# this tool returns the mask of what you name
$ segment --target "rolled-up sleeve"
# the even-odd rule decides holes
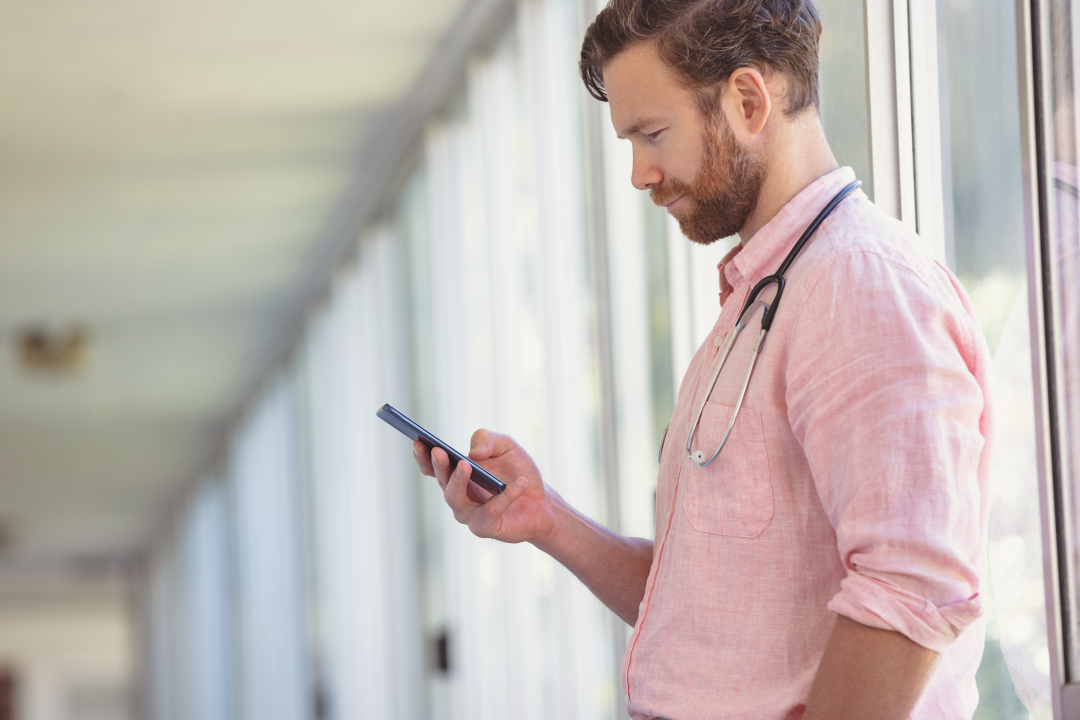
[[[834,259],[807,288],[788,357],[786,401],[795,438],[802,444],[818,494],[836,534],[838,551],[847,573],[828,608],[865,625],[897,631],[924,647],[941,652],[981,613],[979,564],[986,528],[986,452],[990,436],[990,411],[985,378],[987,353],[960,287],[944,270],[928,262],[928,271],[920,272],[877,253],[860,250]]]

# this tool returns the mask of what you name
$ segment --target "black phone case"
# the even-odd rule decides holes
[[[386,404],[376,412],[378,417],[413,441],[420,440],[430,447],[438,447],[444,450],[455,466],[463,459],[472,466],[471,480],[484,489],[494,494],[502,493],[507,485],[467,457],[440,440],[421,426],[390,405]]]

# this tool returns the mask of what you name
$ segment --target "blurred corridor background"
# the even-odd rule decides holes
[[[581,36],[600,6],[591,0],[226,0],[0,1],[0,499],[0,720],[512,720],[621,718],[617,668],[629,630],[556,563],[532,548],[479,541],[452,520],[435,482],[416,473],[407,442],[373,415],[384,402],[395,405],[459,448],[479,426],[510,433],[530,449],[551,484],[572,503],[624,534],[652,537],[657,448],[685,367],[718,315],[716,263],[733,241],[695,248],[630,182],[630,151],[576,76]],[[934,113],[915,103],[915,133],[934,138],[936,153],[935,224],[918,228],[969,288],[994,355],[1001,423],[990,556],[995,603],[980,681],[980,718],[1050,717],[1050,675],[1040,543],[1017,80],[1017,2],[912,1],[912,18],[929,17],[933,49],[913,52],[911,73],[934,77]],[[821,0],[824,127],[841,165],[851,165],[875,198],[867,56],[879,39],[860,2]]]

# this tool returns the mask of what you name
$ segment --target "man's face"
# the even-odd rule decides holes
[[[648,189],[654,203],[665,207],[679,223],[684,235],[695,242],[705,244],[733,235],[745,226],[755,206],[766,175],[765,163],[755,154],[739,143],[720,105],[705,118],[700,110],[696,95],[682,86],[674,72],[662,62],[651,43],[637,43],[613,59],[604,69],[604,82],[609,101],[612,122],[618,135],[631,140],[634,157],[632,183],[638,189]]]

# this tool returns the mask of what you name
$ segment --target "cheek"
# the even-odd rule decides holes
[[[673,177],[687,183],[692,182],[698,175],[704,153],[700,143],[684,142],[672,148],[669,165],[669,173]]]

